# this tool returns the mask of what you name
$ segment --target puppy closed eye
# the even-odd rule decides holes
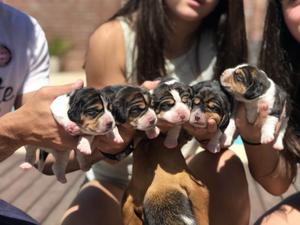
[[[194,98],[193,101],[194,106],[195,105],[199,105],[201,102],[200,98]]]
[[[208,106],[207,106],[210,112],[220,113],[222,111],[220,109],[221,107],[215,104],[208,104]]]
[[[102,113],[103,109],[91,108],[93,109],[89,109],[85,111],[85,114],[93,118],[97,117],[98,115]]]
[[[142,112],[144,109],[144,108],[137,107],[133,107],[130,111],[129,114],[130,112],[130,116],[135,117],[139,116]]]
[[[189,100],[189,95],[185,95],[181,97],[183,103],[187,103]]]
[[[175,103],[175,101],[165,101],[160,104],[160,109],[164,111],[166,111],[173,107]]]

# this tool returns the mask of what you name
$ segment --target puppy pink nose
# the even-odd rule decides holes
[[[195,116],[195,121],[199,121],[200,119],[200,117],[199,116]]]
[[[184,120],[186,117],[185,115],[181,114],[180,117],[180,119]]]

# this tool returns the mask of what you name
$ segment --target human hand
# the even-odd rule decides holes
[[[183,125],[183,127],[188,133],[190,135],[195,137],[201,145],[201,146],[205,148],[206,145],[209,141],[214,135],[217,131],[218,128],[215,120],[213,119],[208,119],[206,128],[200,128],[192,126],[189,122],[188,122]]]
[[[121,125],[117,127],[121,136],[124,141],[123,143],[118,143],[114,142],[112,138],[109,138],[105,135],[99,135],[95,137],[93,142],[92,147],[94,150],[95,151],[99,151],[111,154],[115,154],[120,152],[126,148],[129,144],[131,141],[133,137],[135,132],[130,126],[126,125]]]
[[[259,106],[259,112],[255,121],[253,124],[248,122],[246,114],[246,109],[244,105],[245,104],[239,104],[237,110],[235,120],[236,125],[238,132],[242,138],[252,143],[260,143],[261,135],[261,128],[263,123],[268,115],[268,107],[267,103],[262,102]]]
[[[21,107],[15,112],[19,122],[19,124],[15,130],[16,135],[22,143],[24,145],[34,145],[47,148],[51,148],[59,150],[66,150],[75,149],[77,144],[77,138],[70,135],[65,131],[63,127],[58,124],[53,117],[50,110],[50,106],[52,102],[55,98],[59,96],[70,92],[83,86],[83,81],[80,80],[70,84],[59,86],[52,86],[44,87],[34,93],[31,99],[30,99]]]

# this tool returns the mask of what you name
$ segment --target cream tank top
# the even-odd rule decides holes
[[[213,41],[214,37],[213,32],[209,31],[202,33],[198,50],[195,43],[185,54],[173,59],[166,59],[166,70],[168,75],[176,78],[180,81],[189,84],[193,84],[201,81],[213,79],[213,69],[216,62],[216,49]],[[131,155],[116,164],[109,164],[104,161],[100,161],[94,164],[91,169],[87,173],[87,177],[89,180],[96,179],[119,183],[121,185],[125,185],[131,177],[132,167],[132,157]],[[123,31],[125,48],[126,53],[125,70],[126,77],[129,83],[137,84],[137,78],[134,72],[134,62],[136,57],[136,53],[134,45],[135,41],[135,33],[131,28],[125,18],[118,18]],[[194,138],[184,146],[183,145],[182,151],[185,157],[191,156],[201,150],[197,141]],[[196,49],[198,52],[201,70],[199,75],[195,74],[196,69],[195,54]]]

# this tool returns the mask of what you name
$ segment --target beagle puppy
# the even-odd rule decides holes
[[[221,74],[220,80],[223,87],[239,102],[243,102],[246,108],[246,115],[249,123],[254,123],[259,112],[259,106],[262,102],[268,105],[268,115],[261,127],[261,136],[260,143],[264,144],[269,143],[274,141],[273,148],[280,150],[284,149],[283,143],[283,139],[288,123],[289,116],[291,108],[288,94],[281,88],[271,80],[263,70],[261,70],[254,66],[246,64],[242,64],[232,68],[227,69]],[[275,128],[279,120],[281,120],[281,126],[277,137],[275,137]]]
[[[190,115],[191,103],[192,90],[189,86],[185,84],[180,82],[173,78],[166,78],[161,80],[159,84],[155,89],[151,90],[152,98],[152,105],[158,118],[166,121],[176,125],[168,131],[164,144],[168,148],[175,148],[177,145],[177,140],[181,130],[181,125],[189,120]]]
[[[189,123],[193,126],[199,128],[206,128],[208,119],[215,119],[218,129],[215,135],[211,138],[206,147],[208,151],[215,153],[220,151],[221,147],[223,147],[221,141],[225,143],[224,136],[224,132],[228,125],[232,114],[232,100],[229,95],[222,90],[220,83],[216,80],[211,81],[205,81],[197,83],[192,86],[193,93],[191,114],[190,116]]]
[[[159,134],[159,130],[156,125],[157,121],[157,117],[154,111],[151,107],[151,98],[150,94],[147,90],[143,88],[138,86],[124,85],[115,85],[113,86],[106,86],[103,90],[111,103],[112,101],[112,112],[117,124],[127,124],[133,128],[137,130],[145,131],[147,137],[151,139],[157,137]]]
[[[73,93],[57,97],[51,104],[50,109],[56,121],[65,128],[66,131],[72,135],[78,135],[79,139],[76,151],[76,156],[81,169],[86,170],[88,169],[84,159],[83,154],[92,154],[91,144],[95,135],[107,135],[116,142],[122,143],[123,141],[120,135],[114,118],[111,111],[111,104],[103,91],[92,88],[86,88],[77,89]],[[58,180],[63,183],[66,183],[65,173],[65,169],[67,165],[70,151],[59,151],[52,149],[42,149],[45,151],[53,154],[55,160],[52,169]],[[30,169],[36,160],[36,153],[37,147],[33,146],[26,146],[26,155],[25,162],[20,167],[24,169]],[[39,169],[42,170],[43,162],[39,161]]]

